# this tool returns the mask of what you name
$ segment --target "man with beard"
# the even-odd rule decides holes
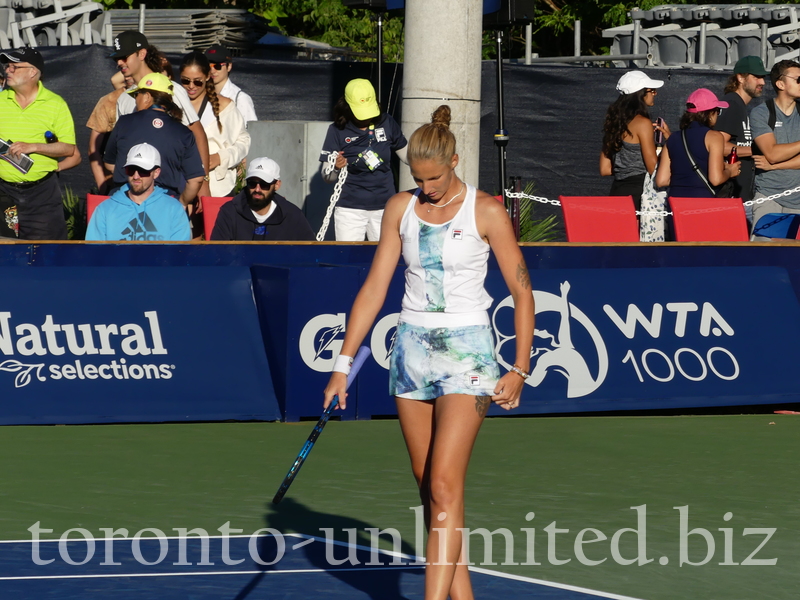
[[[115,192],[111,197],[100,204],[94,212],[87,228],[86,241],[114,241],[118,240],[141,241],[191,241],[191,230],[186,212],[180,201],[169,195],[165,189],[154,183],[160,174],[161,156],[157,149],[150,144],[142,143],[132,147],[128,153],[124,169],[128,183]]]
[[[301,210],[277,193],[281,186],[279,166],[273,159],[262,157],[250,161],[247,171],[245,189],[221,207],[210,239],[214,241],[311,241],[315,239],[314,233]]]
[[[714,128],[722,133],[725,141],[724,153],[727,157],[735,145],[741,164],[741,174],[732,180],[734,184],[733,197],[741,197],[743,201],[750,201],[753,196],[754,172],[755,172],[752,148],[752,137],[747,107],[751,100],[762,95],[765,79],[769,73],[764,67],[762,60],[756,56],[745,56],[738,60],[724,90],[724,96],[720,99],[729,103],[729,108],[722,110]],[[748,219],[752,218],[752,209],[748,208]]]

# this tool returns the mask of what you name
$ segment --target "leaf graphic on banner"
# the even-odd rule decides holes
[[[41,370],[45,364],[34,364],[28,365],[12,359],[0,363],[0,371],[4,371],[13,373],[17,373],[15,380],[15,388],[19,388],[28,385],[31,381],[31,372],[36,368],[36,376],[39,381],[46,381],[45,377],[41,376]]]

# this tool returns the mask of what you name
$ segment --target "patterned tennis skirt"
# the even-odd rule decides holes
[[[492,330],[490,325],[480,325],[449,328],[426,328],[399,322],[390,365],[390,394],[404,398],[418,400],[431,400],[447,394],[465,394],[475,396],[493,395],[495,387],[500,377],[499,367],[495,357]]]

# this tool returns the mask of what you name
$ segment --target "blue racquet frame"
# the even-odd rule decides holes
[[[271,502],[277,505],[282,499],[300,470],[307,457],[328,421],[334,409],[339,403],[338,394],[325,410],[306,441]],[[353,361],[350,373],[347,378],[347,390],[349,388],[363,364],[371,353],[370,349],[363,345],[358,351]]]

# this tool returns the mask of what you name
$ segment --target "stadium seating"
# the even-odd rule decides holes
[[[203,213],[203,222],[205,234],[205,239],[210,239],[220,208],[224,204],[232,199],[232,197],[217,197],[201,196],[200,201],[202,205]]]
[[[109,198],[109,196],[92,194],[87,194],[86,201],[86,223],[88,224],[91,219],[93,213],[96,208],[100,203]]]
[[[632,196],[559,196],[563,214],[568,242],[636,242],[640,241],[639,228]]]
[[[773,238],[797,239],[800,234],[800,215],[789,213],[769,213],[762,216],[756,224],[753,231],[753,235],[758,237]]]
[[[671,208],[675,241],[684,242],[725,241],[748,241],[749,237],[746,217],[741,198],[688,198],[670,197],[668,201]]]

